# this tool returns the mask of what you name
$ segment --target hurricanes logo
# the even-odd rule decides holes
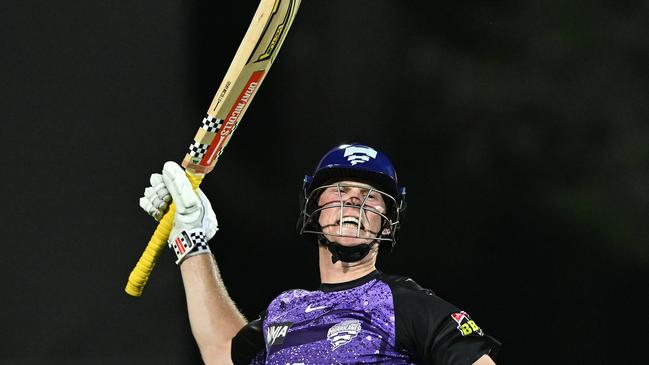
[[[347,159],[351,164],[352,166],[357,164],[366,162],[370,160],[370,158],[376,158],[377,154],[377,151],[371,148],[367,147],[359,147],[356,146],[352,147],[347,147],[344,152],[344,157],[347,157]]]
[[[333,326],[328,330],[327,334],[327,338],[332,345],[332,351],[337,349],[339,347],[348,343],[361,332],[361,324],[359,320],[347,320],[339,323]]]
[[[280,323],[269,325],[266,332],[265,340],[268,347],[275,345],[282,344],[287,334],[288,330],[292,325],[294,323],[290,323]]]

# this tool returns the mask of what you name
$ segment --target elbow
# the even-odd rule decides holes
[[[198,344],[201,356],[204,364],[209,365],[232,365],[233,363],[231,359],[231,340],[226,343],[222,344]]]

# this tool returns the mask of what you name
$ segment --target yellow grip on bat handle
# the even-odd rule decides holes
[[[125,289],[126,293],[132,296],[136,297],[140,297],[156,262],[165,248],[173,225],[173,221],[175,213],[175,204],[172,202],[169,207],[168,211],[164,214],[140,258],[129,276]],[[203,174],[194,175],[186,171],[186,174],[194,190],[198,188],[204,176]]]

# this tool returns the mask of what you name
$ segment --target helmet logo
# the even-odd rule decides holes
[[[352,166],[357,164],[366,162],[370,160],[370,158],[376,158],[377,154],[377,151],[373,149],[368,147],[350,146],[345,149],[344,155],[351,164]]]

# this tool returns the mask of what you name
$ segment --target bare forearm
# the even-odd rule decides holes
[[[210,254],[203,254],[187,258],[181,265],[181,270],[186,296],[188,311],[192,332],[206,363],[227,363],[230,357],[230,348],[231,340],[246,323],[245,319],[229,296],[221,279],[214,257]]]

